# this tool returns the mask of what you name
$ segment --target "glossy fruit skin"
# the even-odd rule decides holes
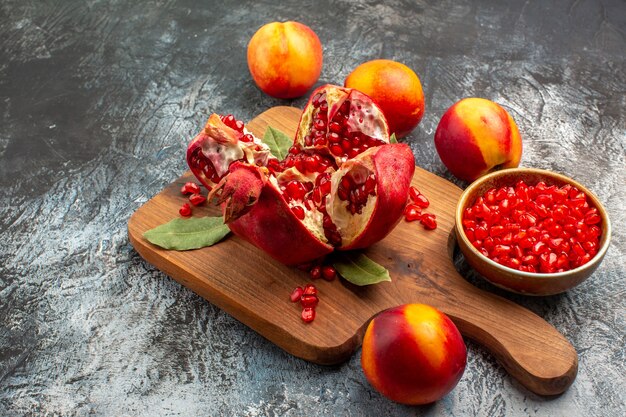
[[[482,98],[466,98],[457,102],[446,111],[439,122],[434,139],[437,151],[443,163],[453,175],[462,180],[470,182],[496,169],[513,168],[519,165],[522,154],[522,140],[516,123],[506,110],[496,103]]]
[[[253,36],[248,44],[247,59],[249,70],[257,86],[268,95],[278,98],[293,98],[302,96],[313,86],[320,76],[323,61],[322,46],[319,39],[313,30],[301,23],[289,21],[284,23],[274,22],[262,26]]]
[[[400,138],[406,136],[418,125],[422,118],[425,110],[424,95],[419,77],[407,66],[398,62],[380,59],[367,62],[360,65],[345,79],[344,86],[358,90],[371,97],[383,111],[388,122],[390,131]]]
[[[374,318],[368,326],[363,341],[361,363],[366,378],[375,389],[388,398],[397,402],[411,405],[426,404],[439,400],[455,387],[463,374],[466,364],[466,348],[458,329],[448,317],[434,308],[423,304],[407,304],[384,311]]]

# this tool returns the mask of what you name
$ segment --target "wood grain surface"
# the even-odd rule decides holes
[[[177,216],[177,210],[185,200],[179,190],[183,183],[194,178],[189,171],[140,208],[131,218],[128,225],[130,241],[142,257],[187,287],[232,315],[293,355],[321,364],[334,364],[345,360],[360,346],[365,328],[371,318],[382,310],[405,303],[425,303],[435,306],[450,316],[464,335],[482,344],[494,354],[510,374],[531,390],[539,394],[550,395],[561,393],[573,382],[577,371],[577,355],[570,343],[555,329],[540,317],[512,302],[474,287],[459,275],[452,263],[454,211],[461,190],[449,182],[417,167],[412,183],[432,201],[428,211],[437,215],[438,229],[429,232],[417,223],[403,222],[385,239],[367,250],[367,255],[387,268],[393,281],[367,287],[357,287],[342,280],[316,282],[320,298],[315,321],[307,326],[300,320],[299,306],[289,302],[289,294],[294,287],[308,282],[308,274],[276,262],[255,247],[233,235],[213,247],[190,251],[166,251],[149,243],[141,236],[144,232]],[[289,134],[295,132],[301,110],[291,107],[273,107],[249,122],[248,128],[259,137],[269,124]],[[194,211],[194,216],[217,215],[217,208],[209,207]]]

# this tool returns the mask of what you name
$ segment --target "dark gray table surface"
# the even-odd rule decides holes
[[[469,415],[626,416],[625,270],[626,132],[626,5],[625,1],[350,1],[284,2],[258,1],[241,4],[223,1],[66,1],[4,0],[0,10],[0,415],[125,415],[368,416]],[[246,121],[274,105],[304,106],[306,98],[283,102],[265,95],[254,86],[246,66],[246,42],[264,22],[298,20],[314,28],[324,45],[324,65],[319,83],[340,83],[359,64],[378,57],[404,62],[420,75],[428,104],[423,122],[404,141],[412,146],[418,166],[457,183],[440,162],[433,144],[434,131],[443,112],[458,99],[470,96],[486,97],[503,105],[516,120],[524,140],[523,166],[549,169],[571,176],[589,187],[605,203],[614,226],[612,244],[603,263],[589,280],[563,295],[540,298],[514,296],[487,285],[460,258],[458,266],[470,282],[525,305],[559,329],[575,345],[580,361],[578,378],[566,393],[553,399],[536,396],[511,378],[486,350],[469,340],[467,370],[455,390],[435,405],[408,408],[388,401],[370,388],[360,369],[360,351],[341,366],[323,367],[292,357],[224,312],[189,291],[141,259],[128,242],[126,224],[133,211],[185,171],[184,151],[187,143],[211,112],[234,113]]]

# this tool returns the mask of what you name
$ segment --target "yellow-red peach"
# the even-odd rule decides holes
[[[420,304],[407,304],[383,311],[370,322],[365,334],[362,347],[361,365],[367,379],[374,388],[389,399],[400,403],[412,405],[425,404],[439,400],[455,387],[463,374],[466,364],[466,348],[461,335],[455,325],[447,316],[431,306]]]
[[[389,60],[380,59],[367,62],[360,65],[346,78],[344,83],[345,87],[356,89],[371,97],[382,110],[388,122],[391,133],[395,133],[397,137],[403,137],[407,135],[418,125],[422,118],[425,110],[424,95],[420,81],[415,72],[407,66],[401,63]]]
[[[289,21],[284,23],[274,22],[262,26],[253,36],[248,44],[247,59],[249,70],[257,86],[268,95],[279,98],[293,98],[302,96],[315,84],[321,73],[323,58],[321,42],[315,32],[307,26],[298,22]]]
[[[462,180],[470,182],[494,170],[505,168],[513,168],[519,166],[522,153],[522,140],[516,123],[506,110],[496,103],[482,98],[465,98],[452,105],[443,115],[436,130],[434,140],[437,151],[443,163],[453,175]]]

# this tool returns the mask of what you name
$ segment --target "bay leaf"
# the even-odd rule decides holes
[[[165,249],[169,249],[182,251],[201,248],[214,245],[223,239],[231,231],[223,222],[223,217],[208,217],[176,218],[169,222],[156,227],[145,232],[143,235],[149,242]]]
[[[262,141],[267,144],[270,149],[272,154],[279,160],[283,160],[287,156],[289,152],[289,148],[293,145],[293,139],[291,138],[281,131],[270,126],[269,125],[263,136]]]
[[[332,263],[339,274],[348,281],[356,285],[361,286],[370,285],[385,281],[391,281],[389,273],[386,268],[370,259],[364,253],[354,251],[335,253]]]

